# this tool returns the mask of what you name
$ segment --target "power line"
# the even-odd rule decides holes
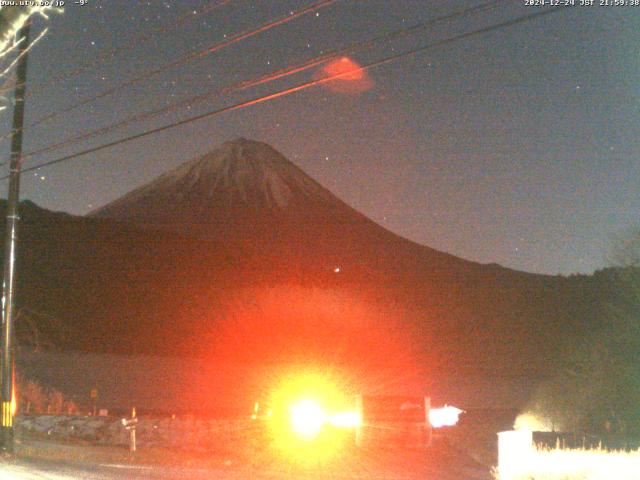
[[[339,0],[322,0],[310,6],[303,9],[262,25],[254,29],[242,32],[235,35],[204,50],[190,54],[158,68],[150,70],[138,76],[121,83],[94,96],[83,100],[66,108],[51,113],[40,118],[29,124],[25,128],[30,128],[36,126],[52,119],[62,114],[67,113],[106,97],[112,95],[124,88],[129,87],[154,76],[164,71],[190,62],[221,50],[253,36],[257,35],[275,27],[282,25],[309,13],[313,12],[321,8],[329,6]]]
[[[408,27],[386,33],[365,41],[356,42],[349,45],[323,54],[296,65],[277,70],[256,79],[243,81],[230,86],[196,95],[155,110],[131,116],[119,122],[98,129],[93,131],[67,138],[57,143],[26,153],[23,158],[31,157],[101,135],[135,122],[143,121],[161,114],[217,96],[253,87],[310,69],[338,56],[353,52],[359,49],[370,48],[382,40],[387,40],[411,34],[418,30],[458,17],[481,13],[495,8],[507,0],[495,0],[470,8],[460,9],[443,16]]]
[[[146,33],[128,41],[123,45],[110,50],[94,57],[90,60],[79,65],[69,72],[55,76],[42,83],[35,85],[35,88],[31,87],[28,96],[32,96],[35,93],[49,86],[64,80],[66,81],[80,74],[88,69],[96,66],[108,59],[112,59],[123,52],[136,48],[158,34],[165,34],[177,28],[182,24],[201,16],[209,13],[230,3],[233,0],[222,0],[205,6],[199,10],[193,10],[177,18],[175,22],[170,25],[161,27],[149,33]]]
[[[71,160],[75,158],[106,149],[157,133],[200,120],[206,118],[241,109],[278,98],[341,78],[349,76],[356,72],[378,67],[411,55],[461,40],[525,22],[564,10],[567,6],[560,6],[527,15],[469,32],[381,59],[351,70],[305,83],[263,96],[258,97],[218,109],[136,134],[127,137],[52,160],[21,170],[27,172]],[[0,180],[5,180],[9,176],[2,176]]]

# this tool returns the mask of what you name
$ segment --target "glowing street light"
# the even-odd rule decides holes
[[[290,407],[291,423],[293,429],[296,434],[306,440],[312,440],[319,434],[326,419],[326,415],[321,406],[316,401],[309,399],[304,399],[295,403]]]
[[[445,405],[443,408],[432,408],[429,412],[429,421],[432,427],[437,428],[448,426],[453,426],[457,424],[459,419],[459,415],[465,411],[452,406]]]

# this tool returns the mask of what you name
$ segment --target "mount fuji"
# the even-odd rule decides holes
[[[38,338],[49,338],[62,350],[204,356],[217,352],[219,358],[240,362],[305,361],[308,357],[389,362],[404,356],[430,368],[526,369],[549,361],[569,339],[589,330],[599,320],[597,307],[610,289],[603,275],[571,278],[537,275],[469,261],[413,242],[388,231],[343,202],[267,144],[239,138],[186,163],[82,218],[48,211],[29,203],[23,204],[20,231],[18,305],[30,313],[40,327]]]

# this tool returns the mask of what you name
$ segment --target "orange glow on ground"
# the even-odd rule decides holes
[[[298,378],[299,374],[314,372],[347,398],[348,402],[342,406],[321,405],[330,416],[354,411],[354,394],[365,392],[376,394],[424,390],[431,359],[418,353],[418,347],[413,341],[410,324],[414,324],[410,312],[378,301],[378,294],[354,293],[325,288],[310,288],[291,285],[242,289],[227,297],[223,316],[216,320],[216,335],[212,339],[207,365],[207,382],[197,386],[203,405],[212,404],[212,398],[233,408],[243,405],[240,411],[247,413],[254,407],[254,400],[261,402],[258,417],[273,409],[267,401],[285,378]],[[319,400],[315,395],[298,395],[298,401],[305,398]],[[313,392],[314,388],[299,389]]]
[[[228,305],[212,343],[211,357],[216,357],[216,363],[269,365],[268,364],[294,364],[321,365],[326,368],[342,365],[365,367],[367,372],[377,372],[382,368],[395,371],[394,378],[402,378],[415,370],[416,355],[409,332],[404,322],[405,312],[377,302],[373,299],[336,290],[290,286],[279,286],[270,288],[249,289],[241,291],[227,299]],[[271,389],[274,379],[269,378],[266,388]]]
[[[373,86],[374,82],[368,74],[366,70],[362,69],[358,63],[348,57],[344,56],[329,63],[322,68],[320,74],[320,78],[340,75],[339,77],[326,83],[325,86],[328,90],[339,93],[360,93],[370,90]]]

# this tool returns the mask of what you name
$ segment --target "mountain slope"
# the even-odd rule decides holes
[[[201,356],[216,355],[231,362],[301,362],[313,357],[341,361],[414,363],[431,370],[465,368],[517,371],[546,363],[569,337],[589,330],[598,319],[598,308],[607,289],[594,277],[560,278],[517,272],[494,265],[479,265],[400,238],[353,210],[265,144],[242,140],[227,143],[210,154],[188,163],[83,218],[45,211],[31,204],[23,205],[19,253],[19,308],[49,315],[37,317],[44,332],[52,336],[62,349]],[[54,326],[43,319],[56,318]]]
[[[209,154],[186,163],[90,214],[98,218],[110,218],[149,228],[167,229],[195,238],[220,240],[230,244],[237,244],[248,250],[264,253],[266,249],[285,250],[289,253],[326,255],[329,267],[347,258],[363,264],[369,258],[359,258],[367,250],[375,256],[392,254],[405,262],[420,262],[428,255],[435,269],[439,264],[467,266],[471,263],[411,242],[384,229],[340,200],[267,144],[241,139],[224,144]]]

